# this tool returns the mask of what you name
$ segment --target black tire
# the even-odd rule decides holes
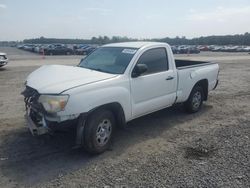
[[[195,87],[193,88],[188,99],[184,104],[185,110],[189,113],[193,113],[198,112],[201,108],[203,103],[204,97],[204,92],[202,87],[198,85],[197,86],[193,86]]]
[[[92,113],[87,119],[86,126],[85,124],[84,131],[84,147],[87,152],[94,154],[98,154],[102,153],[107,150],[110,145],[115,126],[115,119],[113,113],[108,110],[102,109],[101,109]],[[106,126],[107,129],[105,129],[105,126]]]

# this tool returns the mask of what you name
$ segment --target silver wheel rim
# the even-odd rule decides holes
[[[201,103],[202,98],[201,93],[202,92],[197,91],[194,95],[192,101],[192,105],[194,109],[198,109]]]
[[[112,125],[110,120],[106,119],[105,119],[101,121],[98,126],[96,132],[96,140],[98,145],[100,146],[104,146],[109,140],[111,135],[112,129]]]

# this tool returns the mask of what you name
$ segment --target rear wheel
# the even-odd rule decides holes
[[[204,93],[203,88],[199,86],[195,86],[191,92],[191,93],[188,99],[185,103],[184,105],[187,112],[192,113],[198,112],[201,108],[204,98]]]
[[[84,130],[84,146],[85,150],[89,152],[94,154],[98,154],[103,152],[108,149],[109,146],[111,141],[112,136],[114,131],[115,123],[115,119],[113,115],[109,110],[102,109],[96,111],[91,114],[86,123]]]

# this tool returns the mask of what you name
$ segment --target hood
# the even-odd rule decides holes
[[[58,65],[44,65],[30,74],[27,79],[27,83],[26,81],[27,86],[31,87],[37,90],[39,93],[44,94],[58,94],[62,92],[71,88],[92,83],[96,82],[115,77],[117,75],[106,73],[104,73],[92,70],[79,67],[68,66]]]

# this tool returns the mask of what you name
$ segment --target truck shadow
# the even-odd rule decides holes
[[[8,70],[4,67],[0,67],[0,72],[2,71],[6,71]]]
[[[167,130],[174,132],[172,129],[175,128],[180,129],[185,126],[185,123],[187,123],[193,119],[198,118],[201,114],[206,113],[213,107],[209,105],[204,104],[200,112],[193,114],[189,114],[184,111],[182,105],[178,105],[168,108],[162,110],[137,119],[132,121],[127,124],[126,130],[118,130],[114,139],[113,146],[111,149],[115,151],[117,155],[121,154],[131,145],[137,144],[141,142],[144,142],[152,138],[161,137],[163,133]],[[165,140],[165,135],[164,138]]]
[[[91,163],[107,159],[111,157],[119,157],[119,155],[124,153],[131,146],[143,142],[148,139],[160,136],[162,132],[190,120],[201,113],[204,113],[213,107],[204,104],[203,109],[197,114],[189,115],[184,112],[181,107],[177,106],[157,112],[130,122],[125,130],[118,130],[115,135],[114,142],[111,146],[110,150],[99,156],[92,156],[83,151],[83,149],[72,149],[74,142],[74,133],[57,133],[52,137],[48,136],[38,137],[32,137],[28,130],[23,128],[11,132],[1,138],[0,151],[0,170],[9,182],[14,182],[26,186],[33,186],[39,183],[43,183],[49,181],[54,178],[62,176],[67,173],[73,172],[79,169],[82,169]]]

